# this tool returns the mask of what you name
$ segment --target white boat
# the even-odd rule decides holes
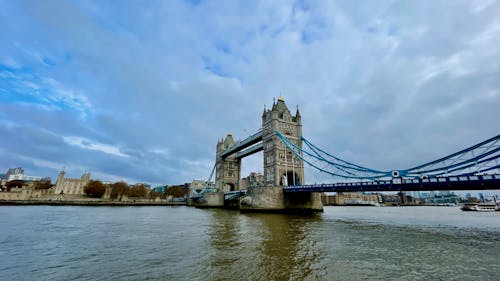
[[[491,212],[499,210],[499,207],[494,203],[465,203],[459,208],[464,211],[474,211]]]

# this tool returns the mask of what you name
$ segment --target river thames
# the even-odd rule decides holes
[[[456,207],[325,207],[325,213],[312,215],[256,214],[241,214],[237,211],[210,209],[204,210],[186,207],[94,207],[60,206],[0,206],[0,280],[7,280],[500,280],[500,212],[482,213],[461,211]]]

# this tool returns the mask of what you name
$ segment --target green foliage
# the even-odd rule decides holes
[[[126,195],[129,193],[130,189],[127,183],[123,182],[118,182],[111,184],[111,191],[110,198],[112,199],[116,199],[124,195]]]
[[[34,189],[40,189],[44,190],[49,189],[53,186],[50,180],[39,180],[41,181],[36,181],[34,184]]]
[[[101,198],[103,194],[104,195],[106,186],[100,181],[98,180],[90,180],[88,184],[84,187],[84,191],[88,196],[96,198]]]
[[[165,195],[174,197],[175,198],[183,197],[186,193],[182,187],[178,186],[170,186],[172,187],[167,187],[169,188],[165,191]]]

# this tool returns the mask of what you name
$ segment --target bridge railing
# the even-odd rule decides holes
[[[236,198],[239,197],[246,195],[247,191],[248,190],[236,190],[238,191],[234,191],[226,192],[224,194],[224,200],[231,200]]]

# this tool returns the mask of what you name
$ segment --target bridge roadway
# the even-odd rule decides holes
[[[425,191],[448,190],[496,190],[500,189],[500,174],[493,175],[483,175],[461,176],[438,177],[419,179],[407,179],[395,178],[391,180],[384,180],[361,182],[352,182],[328,184],[318,184],[295,186],[290,186],[284,187],[284,192],[356,192],[365,191],[369,192],[392,191]]]
[[[290,186],[284,187],[284,192],[357,192],[366,191],[370,192],[391,191],[426,191],[449,190],[500,190],[500,175],[495,175],[461,176],[440,177],[423,179],[402,179],[398,178],[390,180],[384,180],[365,182],[353,182],[329,184],[318,184],[295,186]],[[224,200],[231,200],[245,195],[247,190],[224,192]]]

